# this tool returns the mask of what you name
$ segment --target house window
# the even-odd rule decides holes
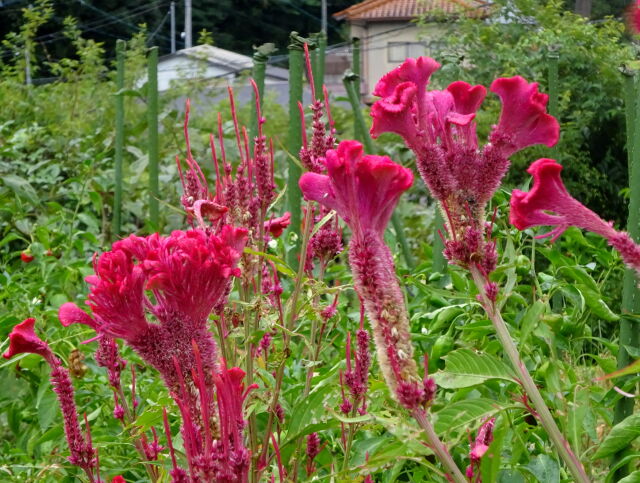
[[[418,57],[426,54],[426,49],[424,44],[417,42],[390,42],[387,44],[388,56],[388,62],[402,62],[409,57]]]

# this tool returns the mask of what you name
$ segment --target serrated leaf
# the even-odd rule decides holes
[[[449,404],[435,414],[434,427],[436,433],[440,434],[463,427],[465,427],[472,423],[481,421],[501,410],[501,406],[498,405],[495,400],[482,398],[459,401]]]
[[[593,459],[600,459],[611,455],[626,447],[635,439],[640,436],[640,413],[636,413],[628,417],[613,427],[593,456]]]
[[[461,349],[450,353],[444,357],[445,363],[445,369],[437,372],[433,376],[439,386],[450,389],[467,387],[480,384],[490,379],[500,379],[515,382],[515,377],[510,367],[505,363],[490,354],[476,352],[466,349]]]
[[[540,454],[529,462],[529,463],[525,468],[531,472],[540,483],[560,483],[560,469],[556,460],[545,454]]]

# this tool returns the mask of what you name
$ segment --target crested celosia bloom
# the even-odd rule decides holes
[[[306,199],[316,201],[328,208],[335,210],[349,226],[352,232],[349,257],[357,291],[364,303],[366,312],[372,324],[379,363],[392,394],[407,408],[415,409],[426,403],[424,391],[413,356],[408,317],[403,296],[396,275],[392,255],[383,238],[384,231],[401,194],[411,186],[413,179],[412,171],[393,162],[387,157],[371,155],[364,156],[361,144],[355,141],[342,141],[336,150],[328,150],[325,161],[327,174],[305,173],[300,180],[300,187]]]
[[[474,469],[479,469],[481,460],[493,440],[493,430],[496,420],[495,418],[491,418],[483,423],[478,431],[475,441],[471,443],[470,454],[469,452],[470,464],[467,468],[466,475],[469,480],[477,483],[481,483],[481,477],[479,473],[476,476]]]
[[[449,238],[446,242],[445,253],[451,262],[466,267],[475,263],[486,275],[495,268],[497,259],[494,242],[488,241],[485,224],[485,207],[498,187],[509,166],[508,156],[526,147],[535,144],[555,145],[559,136],[559,126],[556,119],[546,113],[547,95],[538,92],[537,84],[525,81],[522,77],[500,78],[493,82],[489,89],[501,98],[502,110],[498,124],[491,131],[488,144],[479,148],[476,132],[475,115],[487,93],[483,86],[473,86],[462,81],[454,82],[443,90],[426,90],[430,77],[441,66],[428,56],[415,59],[408,59],[400,66],[382,77],[376,86],[374,95],[381,97],[372,107],[373,125],[370,132],[374,138],[385,132],[398,133],[415,154],[417,167],[422,177],[444,212]]]
[[[50,378],[53,389],[57,396],[63,416],[65,434],[70,451],[69,462],[83,469],[92,481],[97,462],[94,449],[92,446],[90,437],[83,434],[78,423],[78,415],[74,397],[74,391],[68,370],[63,367],[60,361],[53,353],[48,344],[40,339],[34,332],[35,318],[29,318],[15,326],[9,336],[10,346],[2,356],[7,359],[22,353],[31,353],[39,355],[44,358],[51,368]]]
[[[206,434],[219,431],[219,419],[215,411],[214,397],[198,398],[196,387],[210,395],[215,392],[216,379],[219,369],[216,343],[209,329],[209,314],[219,312],[226,301],[233,277],[240,274],[237,265],[242,253],[247,236],[247,230],[224,225],[217,234],[203,230],[177,231],[166,237],[156,234],[145,237],[131,236],[114,244],[111,250],[94,259],[95,274],[87,278],[90,288],[88,304],[92,310],[92,317],[70,302],[60,307],[59,316],[62,324],[82,323],[91,327],[103,338],[121,338],[147,362],[159,371],[183,415],[183,435],[190,435],[194,446],[188,455],[193,475],[199,474],[198,460],[209,471],[206,458],[211,458],[211,446],[206,453],[203,445]],[[117,371],[118,358],[112,344],[101,344],[102,363],[111,371]],[[152,443],[144,448],[152,457],[156,452],[157,446]],[[159,323],[152,323],[148,319],[152,315]]]
[[[626,13],[627,24],[632,32],[637,35],[640,34],[640,0],[634,0],[628,7]]]
[[[527,171],[533,176],[533,186],[529,192],[523,192],[519,190],[513,190],[511,200],[510,222],[520,230],[535,226],[555,226],[550,232],[537,237],[551,237],[552,241],[556,239],[571,225],[594,232],[607,239],[610,245],[619,251],[624,262],[631,268],[640,274],[640,246],[636,244],[626,232],[615,230],[610,222],[606,222],[597,215],[571,196],[564,186],[561,177],[562,166],[552,159],[540,159],[531,164]]]

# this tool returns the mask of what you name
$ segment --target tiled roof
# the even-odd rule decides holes
[[[349,21],[373,21],[396,20],[409,20],[421,15],[429,14],[451,16],[458,16],[462,15],[474,18],[479,18],[487,16],[489,12],[489,5],[486,1],[476,0],[366,0],[332,15],[338,19],[345,19]]]

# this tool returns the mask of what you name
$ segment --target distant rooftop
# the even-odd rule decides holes
[[[189,48],[180,50],[172,54],[164,56],[159,60],[164,61],[176,57],[187,57],[205,61],[210,64],[219,66],[235,72],[247,69],[251,69],[253,65],[253,61],[251,57],[207,44],[203,44]],[[267,75],[285,80],[288,79],[288,71],[282,68],[269,65],[267,68]]]
[[[464,16],[472,18],[481,18],[488,15],[490,6],[488,2],[480,0],[366,0],[332,15],[339,20],[373,22],[377,21],[402,20],[409,20],[427,14],[454,16]]]

